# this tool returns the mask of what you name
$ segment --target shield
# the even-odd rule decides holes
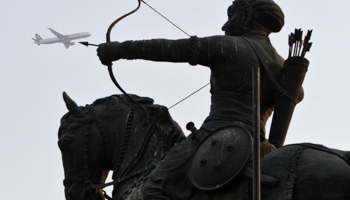
[[[239,126],[231,126],[222,128],[210,134],[199,146],[193,156],[191,161],[188,173],[190,179],[193,185],[199,189],[204,190],[211,190],[219,188],[235,178],[242,170],[246,166],[252,155],[252,138],[248,130]]]

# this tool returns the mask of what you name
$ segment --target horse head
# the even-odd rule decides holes
[[[152,99],[145,97],[139,97],[135,95],[130,95],[145,108],[141,109],[123,95],[115,95],[97,100],[91,105],[80,107],[64,92],[63,97],[69,112],[62,117],[58,135],[59,140],[58,144],[62,154],[65,178],[64,182],[65,190],[65,195],[67,200],[81,200],[86,199],[97,200],[104,199],[102,188],[110,169],[114,171],[113,178],[116,182],[130,184],[127,180],[127,178],[140,176],[140,174],[149,172],[175,143],[180,138],[185,138],[179,126],[172,119],[168,111],[164,106],[154,105]],[[119,196],[125,192],[118,190],[114,190],[113,196]]]
[[[92,134],[98,131],[97,125],[93,120],[90,106],[82,107],[78,107],[76,103],[64,92],[63,96],[67,107],[69,111],[67,114],[62,117],[58,135],[59,140],[58,144],[61,151],[65,177],[64,182],[66,200],[74,200],[85,199],[98,200],[103,199],[103,194],[101,189],[95,189],[89,188],[89,183],[104,183],[109,171],[105,163],[106,157],[104,153],[102,134]]]

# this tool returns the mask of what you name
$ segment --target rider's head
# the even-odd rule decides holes
[[[272,32],[279,32],[282,28],[284,24],[284,15],[282,11],[278,5],[272,0],[235,0],[232,4],[228,9],[228,20],[222,28],[226,35],[237,36],[241,35],[246,32],[250,30],[260,30],[265,31],[268,35]]]

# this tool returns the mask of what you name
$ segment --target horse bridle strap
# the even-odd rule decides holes
[[[82,178],[66,178],[63,182],[63,184],[64,186],[72,182],[76,182],[85,183],[84,185],[84,189],[86,190],[91,189],[104,188],[109,186],[114,185],[115,181],[105,184],[101,183],[102,184],[95,184],[90,180],[89,180]],[[112,199],[109,195],[108,196],[104,190],[103,189],[103,194],[106,200],[112,200]]]
[[[101,184],[94,184],[91,180],[83,178],[66,178],[65,180],[64,178],[63,185],[65,186],[70,183],[74,182],[77,183],[85,183],[85,189],[90,189],[103,188],[114,184],[109,183],[107,184],[99,183]],[[97,180],[96,182],[98,182]]]
[[[74,182],[83,183],[85,183],[85,189],[89,189],[104,188],[115,184],[120,182],[126,179],[119,179],[112,181],[108,183],[102,183],[96,184],[92,182],[100,182],[98,181],[92,181],[89,179],[88,170],[88,166],[87,162],[89,161],[84,161],[85,163],[84,169],[85,173],[86,173],[85,178],[65,178],[63,182],[64,187],[67,184]],[[132,106],[129,112],[127,121],[126,126],[130,128],[126,128],[126,133],[125,131],[126,138],[129,138],[131,133],[131,124],[133,123],[135,110],[134,106]],[[119,155],[117,164],[114,168],[114,171],[118,171],[120,167],[125,156],[125,155],[129,141],[129,139],[125,139],[123,143],[123,150]],[[92,112],[93,119],[97,122],[100,133],[105,131],[103,127],[101,126],[101,122],[97,114],[90,109],[91,114]],[[88,132],[85,136],[86,137],[90,136]],[[103,137],[107,137],[107,135],[103,133]],[[88,140],[87,139],[85,143],[86,146]],[[108,155],[111,152],[107,152]]]
[[[67,184],[74,182],[84,182],[88,180],[84,178],[67,178],[63,180],[63,185],[65,186]]]
[[[113,181],[108,183],[104,183],[96,184],[93,183],[89,180],[88,179],[89,188],[95,189],[98,188],[104,188],[115,184],[117,181]]]
[[[102,188],[107,187],[114,184],[115,181],[105,184],[95,184],[93,183],[89,180],[82,178],[66,178],[63,182],[63,184],[64,186],[72,182],[78,182],[85,183],[84,188],[85,190],[92,189]],[[103,196],[104,194],[105,199],[109,200],[113,200],[109,195],[108,196],[104,190],[103,192]]]
[[[89,171],[88,158],[87,153],[88,155],[88,144],[90,132],[90,130],[85,133],[84,146],[84,158],[84,172],[83,174],[84,178],[80,178],[70,177],[64,179],[63,181],[63,185],[66,186],[67,184],[76,182],[79,183],[85,183],[85,189],[96,188],[103,188],[110,185],[106,184],[95,184],[92,182],[101,182],[98,180],[90,180]],[[90,112],[89,117],[91,114],[92,118],[87,118],[83,120],[75,120],[76,122],[91,125],[91,122],[95,121],[97,125],[98,129],[102,136],[104,143],[106,154],[109,162],[111,155],[111,151],[107,134],[98,115],[92,110],[92,107],[89,107],[88,111]],[[106,185],[107,186],[99,187],[102,185]]]

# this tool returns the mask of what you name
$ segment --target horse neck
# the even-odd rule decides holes
[[[137,131],[132,131],[130,137],[128,148],[127,148],[125,157],[118,171],[115,171],[113,177],[115,181],[119,179],[119,183],[115,185],[113,192],[113,199],[123,199],[123,195],[128,195],[131,191],[136,190],[144,183],[146,175],[153,170],[158,163],[175,143],[179,137],[183,136],[181,129],[169,118],[160,114],[146,118],[137,118],[137,113],[135,113],[135,119],[140,119],[135,121],[132,130],[139,130]]]
[[[125,174],[125,172],[132,163],[138,156],[138,155],[142,149],[143,142],[145,139],[142,129],[143,129],[142,124],[146,119],[145,115],[134,108],[131,108],[123,121],[117,129],[116,133],[114,135],[114,147],[115,147],[114,151],[113,162],[114,178],[122,178]]]
[[[175,143],[182,134],[182,132],[175,122],[173,122],[166,108],[162,108],[156,107],[157,112],[148,117],[143,114],[142,110],[136,109],[134,113],[130,112],[124,131],[121,131],[123,136],[123,142],[119,143],[122,146],[118,147],[120,154],[115,158],[114,163],[115,169],[113,176],[114,180],[119,179],[124,180],[142,173],[146,173],[150,170],[165,156],[167,152]]]

